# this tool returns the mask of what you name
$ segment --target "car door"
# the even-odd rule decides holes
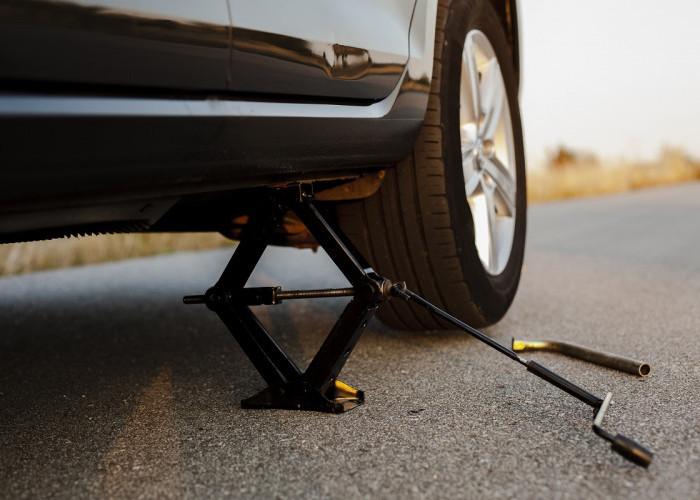
[[[224,91],[227,87],[230,74],[229,46],[230,42],[230,19],[227,0],[199,0],[195,2],[178,0],[0,0],[0,78],[5,88],[30,91],[38,87],[44,92],[50,83],[60,90],[75,89],[122,91],[148,93],[164,89],[181,89],[191,91]]]
[[[408,59],[409,31],[414,5],[413,0],[255,0],[229,0],[232,12],[233,40],[232,59],[233,63],[232,90],[253,95],[296,96],[326,100],[379,100],[389,95],[398,82]]]

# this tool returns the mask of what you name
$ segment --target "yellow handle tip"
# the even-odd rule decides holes
[[[512,344],[512,349],[515,351],[521,351],[525,349],[525,342],[521,340],[517,340],[513,339]]]

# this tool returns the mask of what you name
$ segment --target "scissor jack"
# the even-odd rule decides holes
[[[378,275],[342,233],[331,226],[314,204],[311,185],[302,184],[294,187],[275,191],[250,218],[240,238],[240,243],[216,284],[204,294],[184,297],[185,304],[205,304],[219,316],[268,385],[266,389],[240,402],[243,408],[292,409],[342,413],[364,403],[364,393],[341,382],[337,378],[368,322],[382,302],[394,297],[415,303],[526,367],[532,373],[594,408],[596,416],[593,428],[597,434],[612,443],[612,448],[629,460],[646,467],[652,461],[653,453],[622,435],[613,435],[599,426],[611,400],[611,393],[603,400],[536,362],[523,358],[514,351],[438,308],[408,289],[403,282],[394,283]],[[287,211],[294,212],[350,283],[350,288],[284,291],[279,287],[244,288],[248,280]],[[274,305],[290,299],[333,297],[352,297],[306,370],[302,372],[293,360],[273,338],[249,307],[255,305]]]

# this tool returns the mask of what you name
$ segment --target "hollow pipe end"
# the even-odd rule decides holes
[[[652,369],[650,364],[646,362],[644,362],[639,365],[638,370],[638,374],[642,377],[647,377],[651,375]]]

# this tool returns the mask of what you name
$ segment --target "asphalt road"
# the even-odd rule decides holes
[[[526,260],[520,291],[506,319],[486,332],[504,343],[514,337],[566,339],[651,362],[654,374],[644,379],[551,354],[529,355],[598,394],[614,392],[614,404],[604,422],[608,428],[639,440],[657,453],[648,471],[624,461],[590,430],[591,409],[526,372],[522,367],[461,333],[401,333],[372,321],[341,375],[343,381],[366,391],[367,404],[341,416],[305,412],[241,410],[239,400],[263,388],[262,381],[218,320],[203,306],[182,306],[181,295],[202,292],[215,280],[229,256],[227,249],[183,254],[0,279],[0,496],[5,498],[152,497],[339,497],[700,498],[700,183],[616,196],[538,205],[531,209]],[[309,360],[343,306],[342,298],[281,305],[259,313],[296,358]],[[267,253],[254,281],[261,285],[280,283],[286,288],[343,285],[343,281],[322,253],[279,248]]]

